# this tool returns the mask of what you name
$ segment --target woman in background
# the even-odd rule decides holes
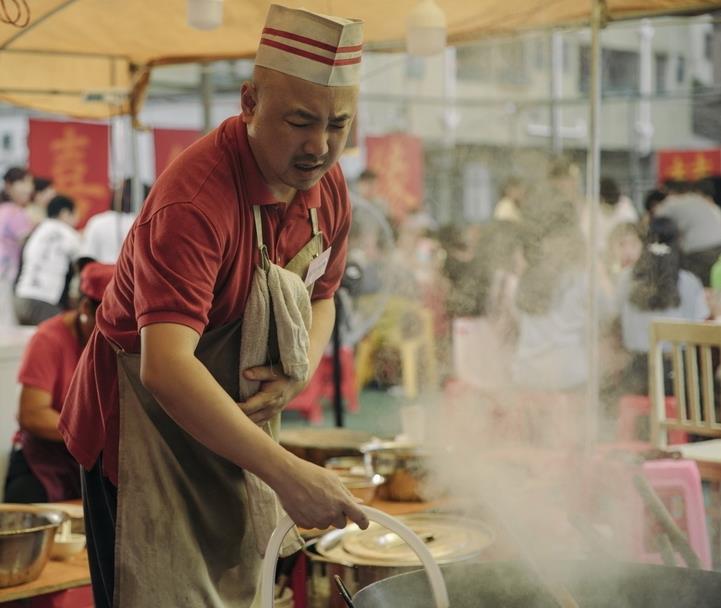
[[[692,321],[700,321],[710,317],[702,282],[691,273],[680,268],[679,231],[674,221],[666,217],[655,217],[650,222],[644,249],[637,263],[620,276],[617,294],[617,303],[620,316],[623,345],[633,358],[625,371],[622,383],[624,394],[648,394],[648,367],[649,333],[651,321],[661,318],[671,318]],[[670,379],[667,374],[667,385],[670,389]]]
[[[545,210],[528,228],[525,252],[527,267],[519,280],[516,296],[516,305],[518,312],[518,342],[512,366],[513,383],[526,389],[571,391],[582,390],[588,377],[586,346],[586,338],[588,278],[585,269],[586,250],[575,207],[571,202],[559,202],[545,206]]]
[[[33,179],[27,170],[19,167],[12,167],[4,174],[4,186],[0,193],[0,326],[13,326],[17,323],[13,309],[13,286],[18,273],[23,243],[35,225],[27,211],[27,206],[31,199],[33,192]]]
[[[57,427],[60,412],[80,355],[95,326],[95,313],[104,291],[112,276],[113,266],[91,262],[82,268],[80,282],[81,298],[76,309],[56,316],[39,325],[24,353],[18,380],[22,386],[18,416],[20,427],[20,442],[12,452],[5,490],[5,501],[14,503],[49,502],[81,498],[79,466],[67,450]]]

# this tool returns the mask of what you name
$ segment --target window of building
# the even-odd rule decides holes
[[[713,55],[713,32],[706,32],[704,39],[704,56],[708,61],[712,61]]]
[[[493,56],[491,47],[485,44],[478,45],[466,45],[457,47],[456,52],[456,73],[459,80],[482,82],[487,81],[491,79],[493,64]]]
[[[640,63],[639,52],[611,49],[602,49],[602,89],[603,93],[622,94],[637,93],[639,89]],[[591,49],[587,46],[580,48],[579,75],[579,90],[583,93],[588,93],[590,89],[591,67]]]
[[[526,84],[528,81],[528,62],[525,41],[521,39],[511,39],[502,41],[494,46],[495,55],[494,58],[494,71],[496,79],[500,83],[517,85]]]
[[[677,83],[683,83],[685,79],[686,69],[686,63],[684,55],[679,55],[677,59],[676,70],[676,77]]]
[[[668,90],[668,85],[667,81],[668,71],[668,55],[664,53],[655,53],[655,90],[657,94],[665,94]]]

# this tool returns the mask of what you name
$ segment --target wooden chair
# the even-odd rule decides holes
[[[676,430],[712,439],[708,441],[673,445],[672,449],[680,451],[685,458],[695,460],[698,464],[702,479],[721,484],[721,426],[716,409],[716,394],[711,350],[721,348],[721,324],[705,322],[667,321],[653,321],[650,332],[649,369],[649,385],[652,405],[651,429],[654,446],[665,450],[669,445],[669,431]],[[668,345],[673,374],[673,391],[677,405],[675,416],[667,409],[664,391],[664,345]]]
[[[715,567],[721,563],[721,425],[716,405],[715,373],[712,350],[721,348],[721,324],[712,322],[664,321],[653,321],[650,332],[649,369],[649,387],[652,405],[651,420],[652,441],[655,447],[680,451],[683,457],[697,463],[701,479],[711,483],[711,502],[709,509],[712,525],[712,552]],[[677,406],[674,414],[667,408],[664,390],[664,355],[669,356],[673,373],[673,393]],[[681,431],[708,439],[692,443],[669,445],[669,431]]]

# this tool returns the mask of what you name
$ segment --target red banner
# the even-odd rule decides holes
[[[667,180],[684,181],[694,181],[708,177],[721,175],[721,149],[709,149],[705,150],[662,150],[657,153],[657,159],[658,181],[661,183]]]
[[[423,176],[423,149],[422,142],[419,138],[409,135],[399,133],[378,137],[370,137],[366,138],[367,158],[367,166],[378,175],[378,191],[388,201],[390,214],[393,219],[400,220],[410,212],[420,208],[424,197]]]
[[[196,130],[172,129],[153,129],[155,153],[155,173],[156,179],[178,155],[201,136],[201,132]]]
[[[75,201],[77,215],[79,219],[78,227],[82,229],[88,218],[95,214],[108,209],[110,205],[109,170],[109,129],[107,125],[75,122],[62,122],[31,119],[29,123],[28,145],[29,149],[29,168],[33,175],[52,179],[56,191],[70,197]]]

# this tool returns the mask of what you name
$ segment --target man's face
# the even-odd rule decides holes
[[[242,94],[243,118],[247,124],[251,148],[265,180],[276,195],[281,191],[307,190],[317,183],[326,172],[338,159],[344,148],[356,108],[358,91],[356,87],[326,87],[270,70],[256,69],[255,84],[245,83]]]

